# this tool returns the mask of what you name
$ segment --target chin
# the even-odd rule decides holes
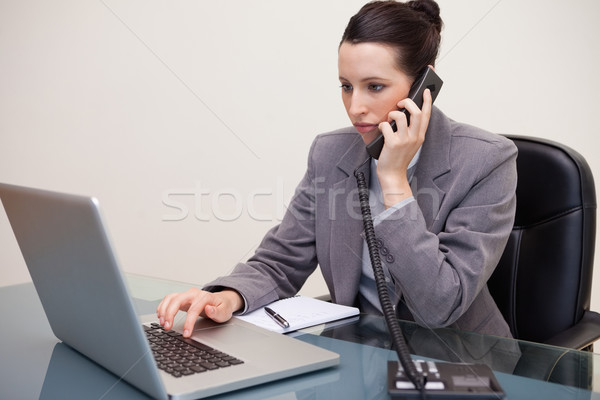
[[[370,132],[363,134],[361,134],[362,139],[365,144],[366,145],[370,144],[380,133],[378,129],[377,129]]]

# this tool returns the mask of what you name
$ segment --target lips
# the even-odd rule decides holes
[[[354,126],[359,133],[363,134],[371,132],[376,129],[378,129],[378,124],[360,123],[353,123]]]

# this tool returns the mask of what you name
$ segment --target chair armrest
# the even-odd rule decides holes
[[[591,345],[595,341],[600,338],[600,315],[596,312],[587,310],[579,322],[570,328],[564,331],[544,342],[546,344],[563,347],[581,350]]]

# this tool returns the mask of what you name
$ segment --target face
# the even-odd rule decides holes
[[[361,135],[365,144],[369,144],[379,133],[378,126],[380,122],[388,121],[388,113],[397,109],[397,103],[407,97],[413,80],[397,68],[395,60],[395,52],[391,47],[376,43],[364,43],[354,44],[345,42],[339,47],[338,62],[339,77],[341,85],[343,102],[348,115],[352,123]]]

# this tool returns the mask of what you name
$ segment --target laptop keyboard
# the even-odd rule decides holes
[[[184,338],[180,333],[173,331],[166,331],[157,323],[153,323],[149,326],[143,325],[148,340],[158,367],[160,369],[176,377],[185,376],[237,365],[242,364],[241,360],[203,344],[195,340]]]

